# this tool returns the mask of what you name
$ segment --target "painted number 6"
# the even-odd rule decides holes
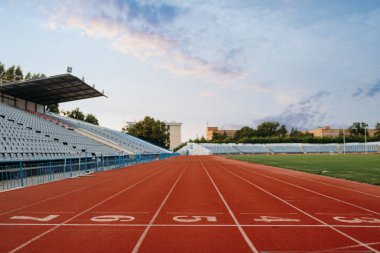
[[[98,216],[91,218],[91,221],[96,222],[117,222],[115,221],[126,222],[132,221],[136,218],[132,216],[118,215],[105,215],[103,216]]]

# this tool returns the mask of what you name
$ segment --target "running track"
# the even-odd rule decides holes
[[[380,252],[380,187],[260,165],[228,160],[222,157],[211,156],[195,157],[178,157],[77,178],[0,193],[0,252],[189,252]]]

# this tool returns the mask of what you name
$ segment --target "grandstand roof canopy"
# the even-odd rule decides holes
[[[14,82],[0,85],[0,92],[6,94],[19,98],[34,102],[39,104],[46,105],[83,99],[104,96],[106,96],[77,77],[70,74],[63,74],[61,75],[51,76],[46,78],[32,79],[19,82]]]

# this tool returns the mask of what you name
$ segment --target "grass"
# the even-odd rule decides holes
[[[375,185],[380,185],[380,155],[370,154],[372,155],[356,154],[347,154],[345,155],[233,155],[227,156],[228,158],[255,163],[268,165],[283,168],[328,176],[372,184]]]

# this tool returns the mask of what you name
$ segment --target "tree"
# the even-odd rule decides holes
[[[16,68],[13,64],[12,66],[8,68],[5,72],[5,74],[3,74],[3,80],[7,82],[10,82],[14,80],[15,74],[15,70]]]
[[[59,110],[59,104],[57,103],[55,104],[51,104],[46,106],[46,109],[53,113],[59,114],[60,113]]]
[[[34,73],[31,78],[31,79],[35,79],[44,78],[46,77],[46,75],[42,73]]]
[[[368,124],[364,122],[354,122],[349,128],[350,135],[353,136],[361,136],[365,135],[365,130],[368,126]]]
[[[314,137],[314,134],[308,132],[304,133],[300,131],[296,128],[292,128],[290,133],[289,136],[292,137],[307,138],[307,137],[312,138]]]
[[[257,128],[258,136],[262,137],[273,136],[277,136],[280,126],[281,125],[277,122],[271,122],[267,121],[269,122],[264,122],[259,125],[258,126]]]
[[[31,79],[32,77],[32,75],[29,71],[25,76],[25,80]]]
[[[285,137],[288,133],[288,132],[285,125],[281,125],[279,129],[277,130],[278,136],[283,137]]]
[[[0,61],[0,79],[2,82],[3,79],[4,74],[5,76],[5,68],[4,63],[3,65]]]
[[[15,81],[19,81],[24,79],[23,72],[20,66],[17,66],[14,73],[14,79]]]
[[[85,117],[84,113],[78,108],[75,109],[71,111],[62,111],[62,113],[66,116],[71,118],[76,119],[83,121],[84,121]]]
[[[99,124],[98,120],[95,115],[91,114],[87,114],[84,120],[86,122],[91,123],[96,125],[100,125]]]
[[[257,131],[247,126],[244,127],[240,129],[241,130],[236,131],[234,138],[237,140],[239,140],[246,137],[249,138],[255,136],[256,136],[257,132]]]
[[[377,123],[375,127],[375,133],[376,137],[378,134],[380,137],[380,123]]]
[[[213,132],[212,139],[213,142],[224,142],[228,137],[226,132],[224,130],[223,134],[217,133],[218,132]]]
[[[140,121],[133,125],[128,127],[127,126],[123,127],[122,131],[134,136],[145,140],[154,144],[165,148],[169,148],[170,144],[170,135],[167,127],[165,123],[148,116],[143,119],[145,120]]]

